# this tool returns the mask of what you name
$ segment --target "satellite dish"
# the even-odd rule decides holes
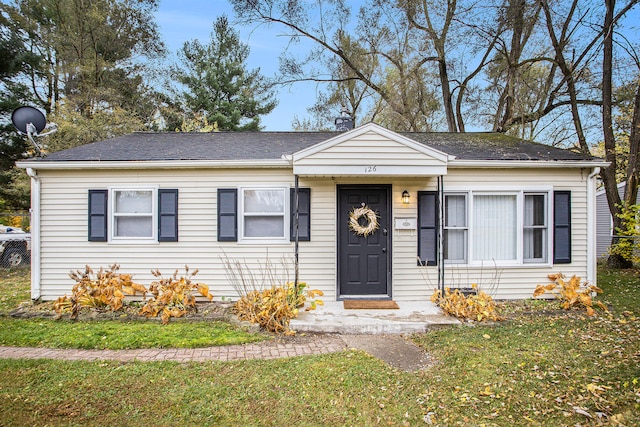
[[[13,124],[20,133],[27,134],[31,133],[33,134],[37,134],[44,130],[46,126],[46,119],[43,113],[39,110],[33,107],[27,106],[23,106],[14,110],[12,114],[12,120]],[[31,130],[29,125],[34,126]]]
[[[47,127],[45,115],[39,110],[33,107],[27,106],[23,106],[14,110],[12,114],[12,122],[18,131],[19,133],[27,135],[28,139],[34,146],[39,155],[43,156],[43,146],[36,141],[33,137],[46,136],[57,131],[57,125],[52,123],[49,131],[43,134],[40,133]]]

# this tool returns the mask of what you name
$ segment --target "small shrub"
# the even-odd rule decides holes
[[[593,307],[594,303],[599,307],[608,312],[607,307],[600,301],[594,301],[592,295],[602,293],[601,289],[594,285],[588,285],[588,283],[581,283],[581,278],[574,275],[571,279],[567,281],[561,272],[556,274],[551,274],[547,277],[554,282],[544,285],[538,285],[534,292],[533,297],[536,298],[546,293],[552,294],[555,298],[559,299],[563,309],[568,310],[576,306],[581,306],[585,307],[588,315],[591,316],[595,314]]]
[[[276,333],[283,333],[288,336],[296,333],[290,330],[289,326],[291,319],[296,318],[300,309],[309,301],[309,305],[305,310],[312,310],[324,302],[315,298],[323,295],[322,291],[316,290],[306,290],[306,283],[299,283],[297,289],[291,281],[284,286],[275,286],[262,290],[253,290],[241,296],[234,306],[235,311],[239,318],[261,326],[265,330]]]
[[[616,239],[614,244],[610,246],[608,253],[611,255],[617,255],[628,261],[635,263],[640,262],[640,239],[639,241],[640,233],[639,223],[640,213],[640,205],[627,205],[623,203],[620,207],[622,212],[617,215],[622,221],[622,226],[616,228],[616,235],[621,237]]]
[[[102,268],[96,273],[87,265],[84,271],[78,270],[69,272],[69,277],[77,282],[72,289],[71,297],[65,296],[58,298],[54,304],[54,308],[58,315],[67,312],[71,312],[71,319],[76,319],[81,309],[87,307],[103,310],[108,309],[116,312],[122,308],[125,295],[135,295],[138,291],[144,296],[147,291],[144,286],[133,282],[130,274],[118,273],[119,265],[113,263],[107,271]]]
[[[189,267],[185,265],[185,276],[178,277],[178,269],[170,278],[164,278],[159,270],[152,270],[151,273],[160,280],[152,282],[148,289],[152,297],[141,309],[139,313],[148,317],[156,317],[160,314],[163,325],[167,323],[171,317],[181,317],[191,311],[196,311],[196,298],[193,293],[196,291],[211,301],[214,297],[209,291],[208,286],[198,283],[192,283],[191,279],[198,273],[197,269],[192,272],[189,271]]]
[[[479,291],[475,294],[467,295],[463,294],[460,290],[456,289],[452,291],[447,287],[443,293],[439,290],[435,290],[430,300],[440,307],[446,315],[450,315],[462,319],[481,321],[488,320],[499,321],[504,319],[497,313],[497,305],[493,298],[483,291]],[[475,284],[471,286],[475,289],[478,287]]]

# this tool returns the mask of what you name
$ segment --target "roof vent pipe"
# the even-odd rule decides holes
[[[346,107],[342,107],[341,111],[340,116],[335,119],[334,122],[336,127],[336,131],[342,132],[350,130],[354,128],[354,118],[350,114]]]

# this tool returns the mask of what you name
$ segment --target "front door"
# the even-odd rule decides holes
[[[390,253],[391,249],[389,228],[390,218],[390,186],[355,185],[351,186],[338,186],[338,292],[339,298],[347,299],[357,297],[380,298],[391,298],[390,267]],[[361,215],[358,221],[359,229],[355,231],[349,227],[350,215],[356,208],[367,207],[377,215],[378,227],[370,227],[371,222],[366,215]]]

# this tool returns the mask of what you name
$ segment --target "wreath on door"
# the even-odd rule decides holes
[[[349,228],[358,235],[361,236],[367,237],[375,232],[379,228],[378,215],[371,209],[363,203],[361,207],[355,208],[349,213]],[[365,218],[367,222],[364,226],[360,224],[360,218]]]

